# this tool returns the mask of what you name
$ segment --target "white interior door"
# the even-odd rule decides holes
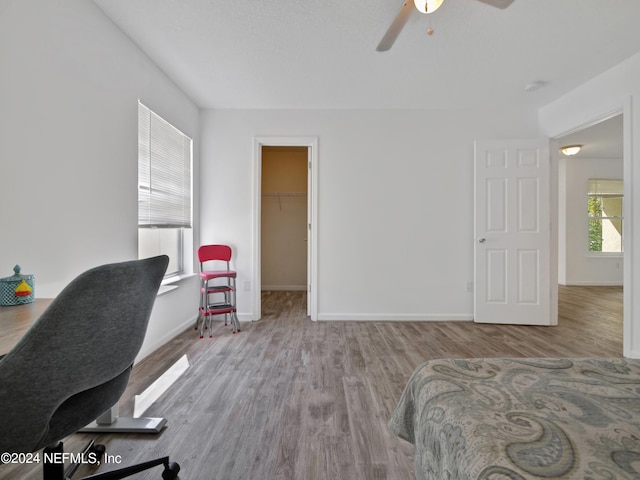
[[[475,275],[474,317],[476,322],[485,323],[536,325],[552,325],[558,322],[551,304],[551,269],[550,172],[549,141],[545,140],[518,140],[483,142],[475,142]]]

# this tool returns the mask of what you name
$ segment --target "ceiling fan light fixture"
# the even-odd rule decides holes
[[[424,14],[432,13],[438,9],[442,4],[445,0],[414,0],[414,3],[417,10]]]
[[[570,145],[566,146],[562,146],[560,150],[563,155],[568,156],[573,156],[577,154],[581,150],[582,146],[583,145]]]

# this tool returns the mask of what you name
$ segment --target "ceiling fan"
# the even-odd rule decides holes
[[[440,7],[444,0],[410,0],[404,0],[402,7],[385,34],[376,49],[377,51],[382,52],[390,49],[399,35],[415,8],[422,13],[432,13]],[[507,8],[514,0],[477,0],[487,4],[502,9]]]

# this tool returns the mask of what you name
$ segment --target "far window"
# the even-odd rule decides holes
[[[589,252],[604,252],[617,253],[622,252],[622,243],[623,221],[622,211],[623,201],[623,181],[607,179],[588,179],[588,211],[589,233]]]
[[[138,149],[138,195],[139,259],[166,253],[171,259],[165,276],[178,275],[184,271],[184,244],[191,244],[184,239],[190,237],[192,224],[191,206],[192,202],[192,181],[191,174],[192,152],[192,143],[191,139],[139,102],[138,132],[139,138]]]

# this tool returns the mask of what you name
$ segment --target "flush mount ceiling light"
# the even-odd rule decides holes
[[[562,146],[560,150],[563,155],[568,156],[573,156],[577,154],[581,149],[583,145],[569,145],[567,146]]]
[[[428,13],[432,13],[439,8],[442,4],[444,0],[414,0],[415,8],[422,13],[426,14]]]

